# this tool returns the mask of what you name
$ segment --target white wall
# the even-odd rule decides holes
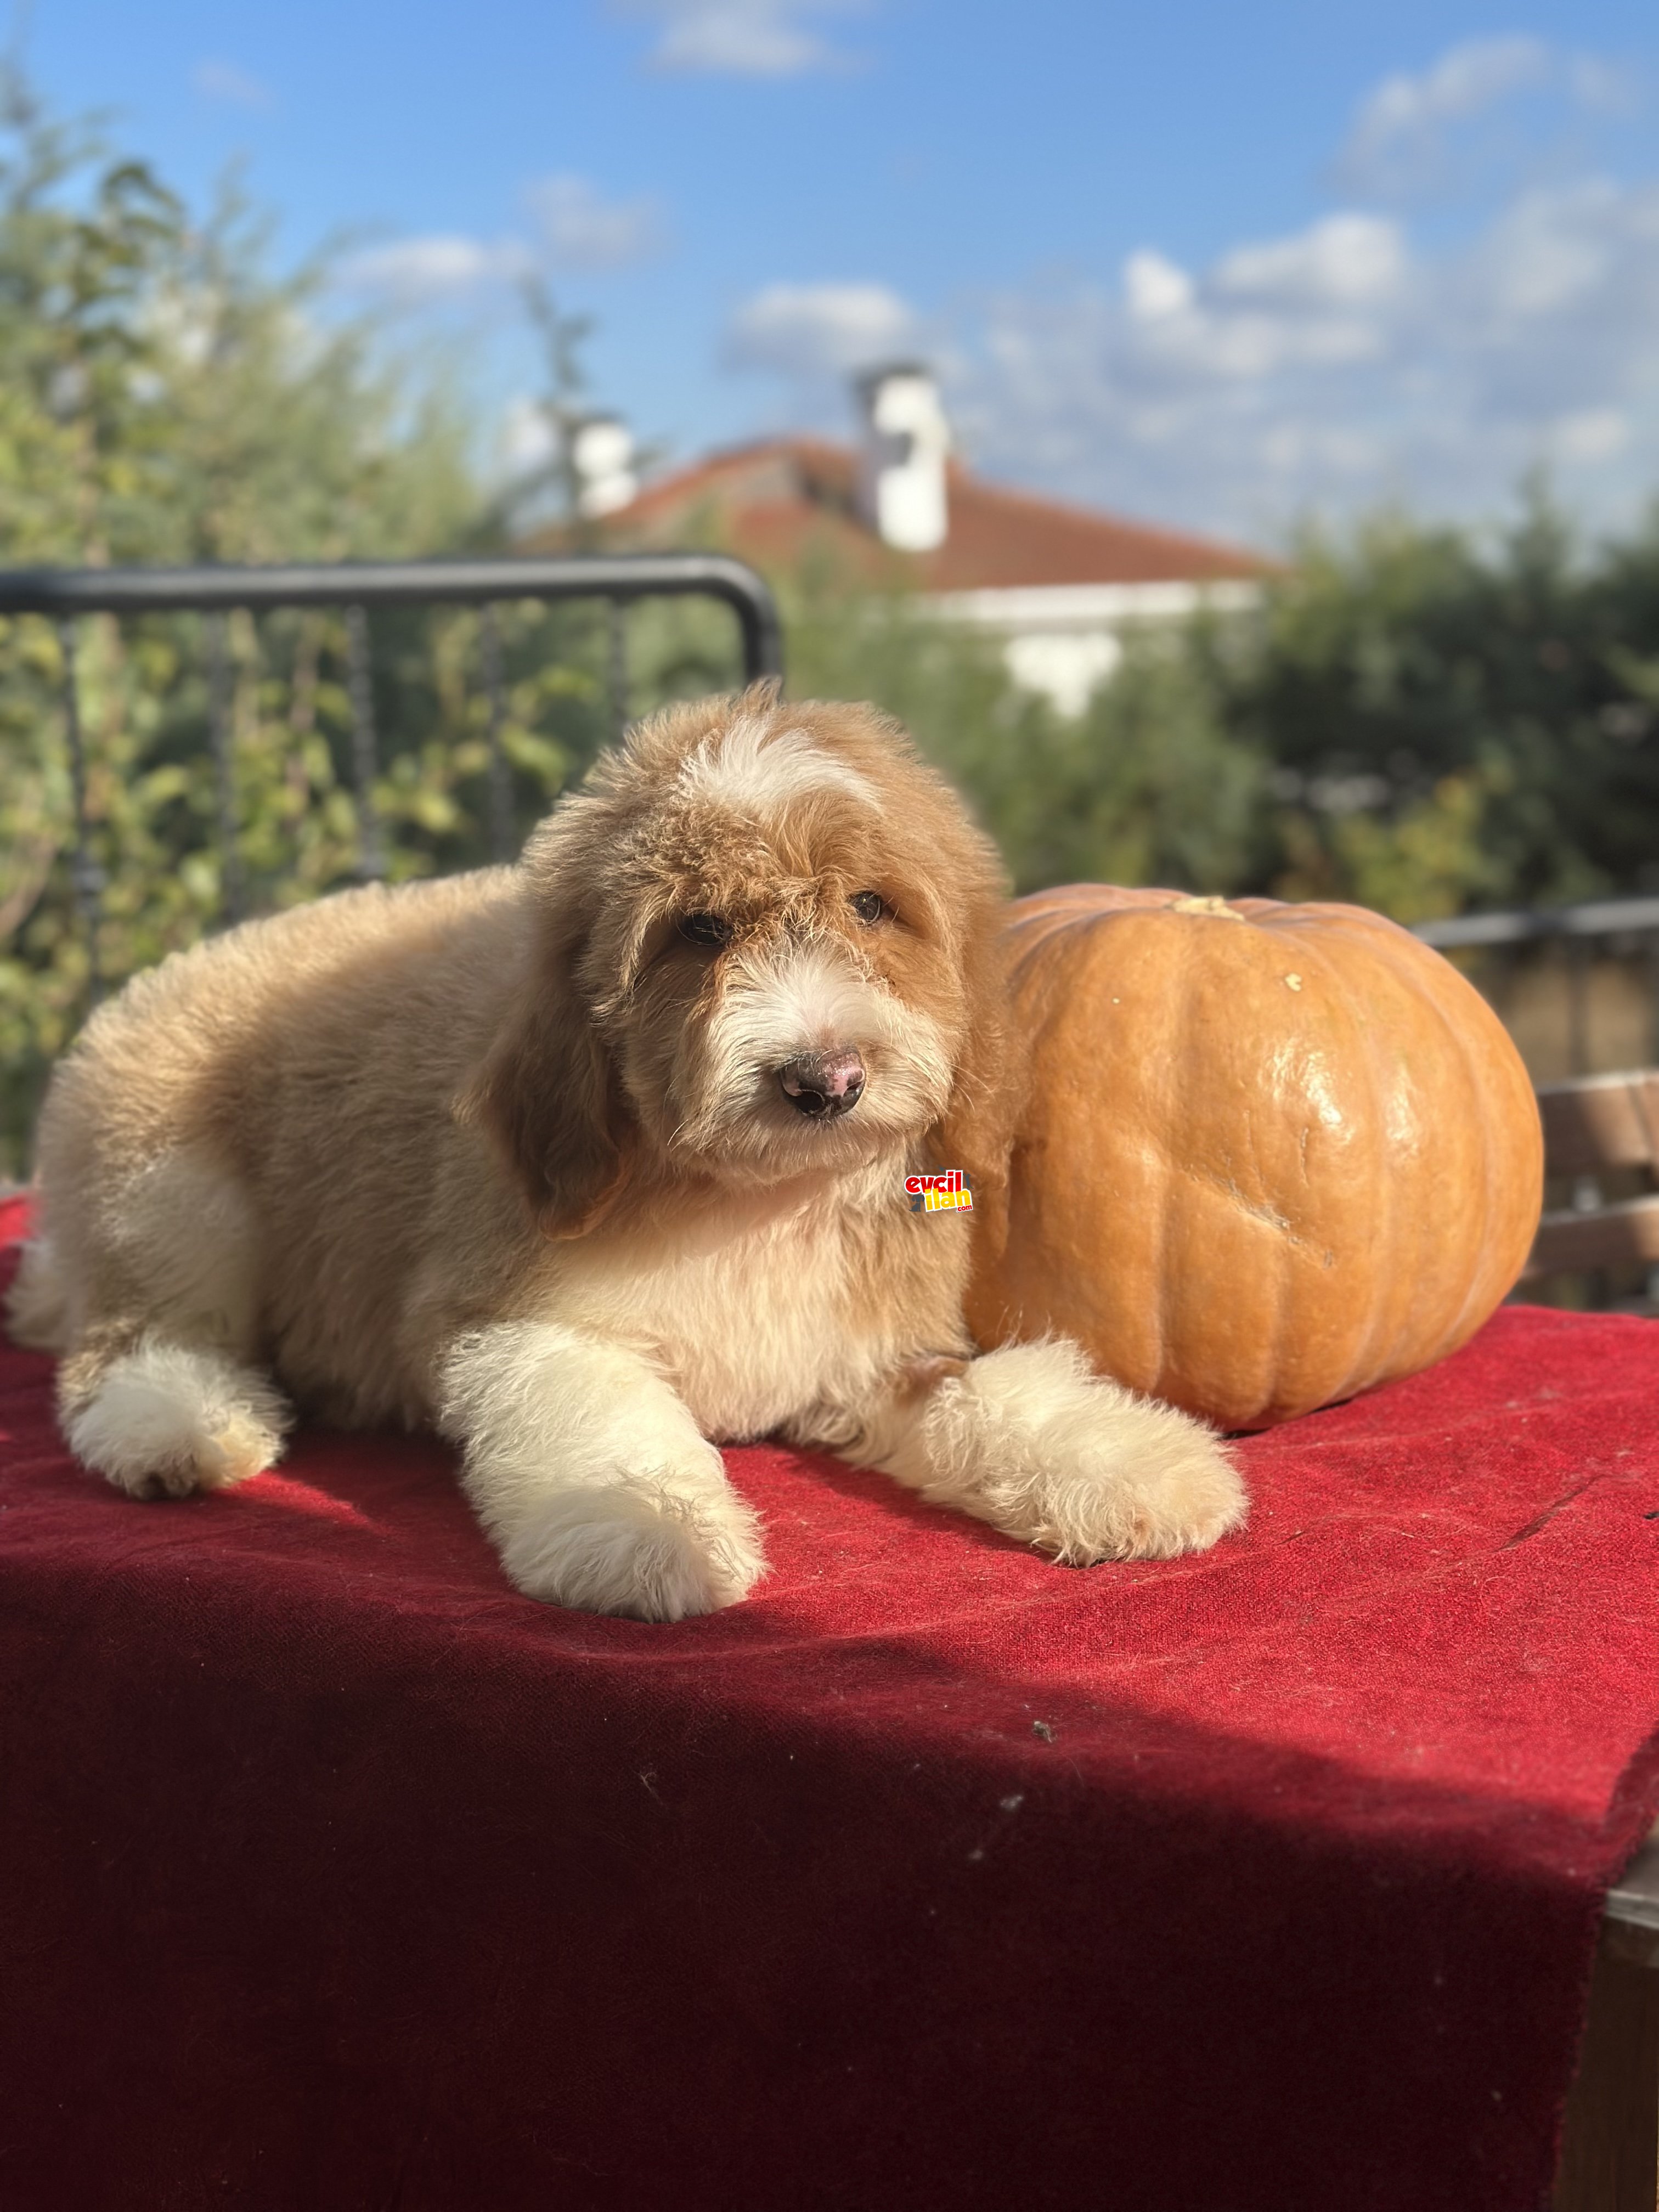
[[[1010,672],[1023,687],[1047,696],[1063,714],[1079,714],[1096,687],[1110,676],[1122,658],[1124,635],[1133,629],[1182,622],[1204,608],[1221,612],[1243,611],[1259,603],[1262,586],[1249,580],[1229,580],[1206,584],[1177,581],[982,590],[938,595],[931,603],[942,617],[1000,636]]]

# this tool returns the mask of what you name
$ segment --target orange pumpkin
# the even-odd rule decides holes
[[[1445,959],[1382,916],[1350,906],[1189,898],[1172,891],[1074,885],[1016,901],[1009,927],[1015,1012],[1031,1048],[1030,1083],[1008,1186],[977,1217],[969,1321],[984,1346],[1055,1330],[1079,1340],[1103,1372],[1231,1428],[1264,1426],[1425,1366],[1467,1340],[1511,1287],[1528,1254],[1541,1208],[1542,1139],[1532,1086],[1515,1048],[1486,1003]]]

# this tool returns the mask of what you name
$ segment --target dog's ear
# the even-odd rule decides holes
[[[610,1059],[575,980],[576,946],[544,942],[479,1075],[458,1103],[459,1118],[483,1127],[500,1146],[528,1200],[543,1235],[556,1239],[580,1237],[598,1225],[612,1209],[628,1181],[632,1153],[632,1124],[619,1096]]]

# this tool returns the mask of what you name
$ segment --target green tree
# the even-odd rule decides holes
[[[473,424],[450,392],[394,355],[382,330],[331,313],[324,263],[282,278],[270,273],[265,229],[232,188],[199,223],[143,164],[112,153],[95,131],[51,118],[15,74],[0,81],[0,563],[89,565],[416,556],[483,544],[489,514],[472,464]],[[207,747],[209,641],[200,621],[185,617],[76,625],[91,854],[104,878],[96,967],[112,982],[197,938],[223,913],[215,769]],[[16,1169],[40,1081],[88,1004],[88,951],[71,883],[72,820],[60,636],[45,622],[0,623],[0,1164]],[[226,637],[240,872],[254,908],[288,905],[349,878],[358,858],[343,623],[328,614],[229,619]],[[467,863],[485,854],[488,754],[477,617],[376,617],[374,683],[383,770],[376,793],[396,876]],[[601,659],[568,617],[503,609],[507,750],[527,821],[611,729]]]
[[[1353,896],[1411,921],[1476,904],[1556,902],[1650,883],[1659,851],[1659,799],[1641,656],[1657,645],[1659,539],[1586,556],[1536,492],[1510,532],[1484,544],[1468,532],[1418,527],[1399,515],[1374,519],[1344,544],[1311,536],[1258,617],[1206,659],[1224,726],[1273,764],[1273,820],[1255,872],[1262,883],[1296,896]]]
[[[1170,883],[1183,888],[1237,888],[1250,876],[1266,799],[1265,763],[1223,723],[1221,698],[1198,640],[1182,633],[1131,641],[1122,665],[1075,719],[1015,682],[997,640],[933,615],[914,594],[897,589],[870,593],[824,570],[781,580],[793,694],[871,699],[905,722],[922,750],[958,785],[1000,846],[1016,888],[1024,890],[1072,878]]]

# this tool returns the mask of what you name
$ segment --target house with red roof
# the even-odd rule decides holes
[[[639,487],[611,423],[607,474],[584,478],[583,507],[612,545],[655,549],[717,545],[771,576],[819,571],[854,584],[914,588],[942,617],[971,625],[1000,640],[1015,678],[1074,713],[1118,663],[1130,629],[1180,620],[1206,606],[1224,612],[1253,605],[1275,564],[1245,550],[1000,486],[981,478],[951,455],[948,428],[931,374],[904,364],[860,380],[864,437],[857,448],[805,436],[779,437],[717,453]]]

